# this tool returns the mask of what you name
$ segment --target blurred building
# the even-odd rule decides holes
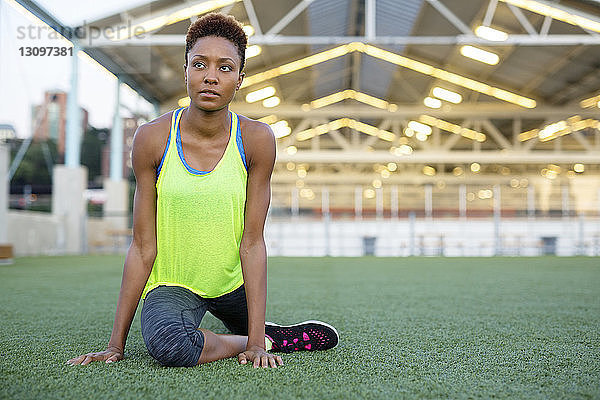
[[[16,137],[16,133],[15,129],[13,125],[7,124],[0,124],[0,142],[4,142],[14,138]]]
[[[122,163],[123,179],[128,179],[132,171],[132,167],[131,154],[133,142],[133,138],[138,126],[142,124],[145,121],[134,117],[122,118],[123,136],[123,146]],[[102,177],[110,177],[110,140],[108,140],[102,151]]]
[[[67,93],[59,90],[53,90],[51,91],[46,91],[44,95],[44,101],[42,104],[33,106],[32,113],[32,128],[34,140],[46,140],[51,139],[56,142],[60,160],[64,158],[65,149],[66,127],[67,101]],[[81,119],[82,133],[86,131],[88,124],[88,111],[81,107]]]

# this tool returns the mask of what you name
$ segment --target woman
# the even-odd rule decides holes
[[[136,183],[133,216],[133,240],[126,257],[122,281],[111,338],[105,351],[85,354],[72,359],[67,363],[86,365],[93,361],[115,362],[123,359],[126,338],[140,298],[144,299],[141,319],[143,339],[151,356],[165,366],[191,366],[236,356],[240,364],[275,368],[282,363],[282,358],[268,351],[322,350],[335,347],[339,337],[333,327],[318,321],[311,321],[291,326],[281,326],[265,322],[266,298],[266,250],[263,235],[264,224],[270,200],[270,179],[275,159],[275,139],[268,125],[229,112],[228,106],[242,82],[247,40],[241,25],[233,17],[212,13],[198,19],[190,26],[186,38],[184,77],[191,103],[141,126],[135,134],[132,156]],[[220,335],[198,327],[206,310],[220,319],[233,335]]]

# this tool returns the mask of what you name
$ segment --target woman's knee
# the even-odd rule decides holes
[[[204,346],[204,337],[201,331],[196,331],[189,333],[181,326],[166,324],[142,328],[142,334],[143,338],[150,355],[161,364],[165,366],[176,367],[191,367],[197,365]]]

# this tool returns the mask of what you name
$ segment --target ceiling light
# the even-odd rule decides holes
[[[547,125],[541,129],[534,129],[521,133],[518,137],[520,141],[525,141],[536,137],[543,142],[552,140],[558,137],[588,128],[596,129],[600,129],[600,120],[588,119],[582,120],[579,115],[575,115],[564,120],[558,121],[551,124]]]
[[[527,108],[536,108],[536,101],[532,99],[456,74],[432,66],[379,48],[359,42],[353,42],[349,44],[339,46],[280,66],[245,78],[241,86],[243,88],[286,74],[357,51],[383,60],[436,78],[505,101]],[[396,105],[390,104],[389,111],[398,110]]]
[[[423,132],[417,132],[415,136],[416,139],[423,142],[427,140],[428,136],[428,135]]]
[[[278,139],[287,136],[291,133],[291,129],[288,124],[289,123],[285,120],[282,120],[270,125],[276,138]]]
[[[112,38],[113,41],[128,39],[136,35],[147,33],[189,18],[195,16],[209,12],[235,3],[242,0],[211,0],[190,6],[178,8],[174,8],[167,10],[161,15],[141,21],[135,21],[132,23],[112,28],[115,33]]]
[[[585,99],[580,102],[580,106],[583,108],[593,107],[597,107],[596,106],[600,108],[600,95],[598,95]]]
[[[248,59],[254,57],[258,55],[262,52],[262,48],[258,45],[252,45],[248,47],[247,46],[245,53],[245,58]]]
[[[298,150],[297,147],[292,145],[293,146],[289,146],[286,148],[286,152],[290,155],[293,155],[297,153]]]
[[[255,29],[250,25],[244,25],[243,28],[243,30],[248,37],[254,35],[255,31]]]
[[[436,109],[441,107],[442,103],[439,99],[434,98],[430,97],[426,97],[424,100],[424,105],[431,108],[435,108]]]
[[[327,132],[337,130],[344,127],[347,127],[372,136],[376,136],[381,139],[392,142],[395,138],[397,136],[393,133],[353,119],[347,118],[343,118],[299,132],[296,136],[297,141],[301,141],[310,139],[313,137],[327,133]]]
[[[556,4],[551,4],[546,2],[529,0],[500,0],[506,3],[525,9],[538,14],[546,16],[586,29],[600,33],[600,22],[595,21],[584,16],[577,14],[577,10],[573,10]]]
[[[342,101],[348,99],[352,99],[374,107],[391,111],[397,110],[397,106],[395,104],[391,104],[386,101],[370,95],[350,89],[348,89],[311,101],[310,106],[312,108],[319,108]]]
[[[343,45],[291,62],[251,76],[246,77],[242,83],[241,88],[243,88],[270,79],[302,69],[344,55],[356,50],[351,44]]]
[[[263,101],[262,103],[264,107],[269,108],[274,107],[280,104],[281,99],[277,96],[273,96],[264,100]]]
[[[430,135],[432,131],[431,127],[422,123],[415,121],[411,121],[408,123],[408,127],[414,131],[418,133],[422,133],[426,135]]]
[[[436,172],[435,168],[427,165],[423,167],[422,172],[425,175],[429,176],[433,176],[437,173]]]
[[[433,95],[438,98],[452,103],[457,104],[461,102],[463,97],[459,94],[455,92],[439,87],[434,87],[432,91]]]
[[[491,65],[496,65],[499,61],[499,56],[496,54],[470,45],[466,45],[461,47],[460,51],[463,56]]]
[[[259,121],[270,125],[275,123],[278,119],[276,115],[272,114],[267,116],[266,116],[259,119],[257,120]]]
[[[528,108],[536,108],[536,101],[505,90],[471,79],[432,66],[370,45],[364,45],[364,53],[384,60],[445,81],[512,103]]]
[[[584,164],[579,163],[575,163],[577,164],[574,164],[573,169],[575,172],[580,173],[584,172],[585,168]]]
[[[420,121],[426,124],[437,127],[446,131],[463,136],[463,137],[480,142],[486,141],[486,135],[480,132],[471,129],[465,128],[437,118],[427,115],[421,115],[419,118]]]
[[[364,192],[364,197],[368,199],[371,199],[375,197],[375,191],[372,189],[366,189]]]
[[[480,37],[487,40],[492,41],[506,41],[508,37],[507,33],[490,27],[484,26],[478,26],[475,30],[475,34]]]
[[[472,172],[476,173],[480,172],[481,168],[480,164],[475,162],[470,165],[470,168]]]
[[[263,100],[272,96],[277,92],[273,86],[268,86],[261,89],[251,92],[246,95],[246,102],[251,103],[258,101]]]

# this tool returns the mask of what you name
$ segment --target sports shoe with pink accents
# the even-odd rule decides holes
[[[275,324],[271,322],[266,322],[265,327],[265,334],[270,339],[273,344],[272,351],[277,352],[290,353],[296,351],[311,351],[326,350],[334,347],[338,344],[339,338],[337,330],[332,326],[323,322],[314,320],[310,320],[298,324],[286,326]]]

